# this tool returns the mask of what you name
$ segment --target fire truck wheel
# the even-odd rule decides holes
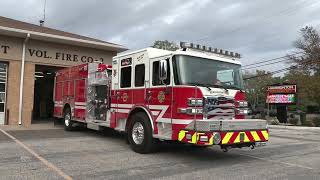
[[[143,154],[149,153],[155,150],[155,140],[152,135],[152,128],[149,120],[146,114],[144,113],[136,113],[131,117],[130,122],[128,129],[128,137],[129,143],[133,151]]]
[[[72,131],[74,129],[73,125],[73,121],[71,119],[71,110],[68,108],[67,108],[64,113],[64,124],[65,130],[70,131]]]

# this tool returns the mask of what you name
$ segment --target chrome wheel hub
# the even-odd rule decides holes
[[[65,125],[68,127],[70,125],[70,121],[71,117],[70,114],[67,114],[65,117]]]
[[[139,122],[137,122],[133,125],[132,134],[132,138],[136,145],[137,144],[139,145],[143,143],[144,137],[144,129],[143,125]]]

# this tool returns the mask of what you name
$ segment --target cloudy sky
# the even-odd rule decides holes
[[[293,52],[292,42],[298,38],[298,30],[307,25],[311,25],[320,28],[320,0],[258,0],[254,1],[244,0],[145,0],[68,0],[47,0],[46,9],[46,26],[62,30],[121,44],[131,49],[143,48],[152,45],[155,40],[188,41],[210,46],[227,49],[239,52],[243,55],[242,64],[248,64],[285,55]],[[43,16],[44,0],[2,0],[0,8],[0,15],[36,24]],[[269,70],[281,69],[285,64],[263,67]]]

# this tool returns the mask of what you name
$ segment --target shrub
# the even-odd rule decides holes
[[[289,117],[289,123],[295,125],[297,125],[299,120],[299,119],[295,117],[291,117],[290,119]]]
[[[277,118],[275,118],[271,120],[271,125],[279,125],[279,122]]]
[[[312,124],[317,127],[320,127],[320,118],[319,117],[317,118],[312,119]]]
[[[302,122],[302,125],[305,126],[309,126],[310,127],[314,126],[312,121],[308,120],[306,120]]]

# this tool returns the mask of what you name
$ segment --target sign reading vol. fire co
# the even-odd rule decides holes
[[[0,53],[3,54],[7,54],[10,48],[10,46],[6,45],[1,45],[0,43]]]
[[[104,62],[104,59],[101,57],[96,57],[84,55],[75,54],[71,53],[55,52],[49,52],[46,50],[42,50],[29,48],[28,51],[30,57],[34,57],[48,59],[64,61],[80,62],[85,63],[91,63],[95,61]]]
[[[92,48],[88,48],[71,45],[45,42],[31,39],[26,43],[26,49],[25,53],[26,57],[26,61],[42,64],[47,64],[67,66],[72,66],[85,63],[100,62],[108,64],[112,62],[112,57],[116,55],[116,53],[108,52]],[[22,60],[22,50],[23,40],[16,38],[12,38],[0,36],[0,58],[10,60]]]

